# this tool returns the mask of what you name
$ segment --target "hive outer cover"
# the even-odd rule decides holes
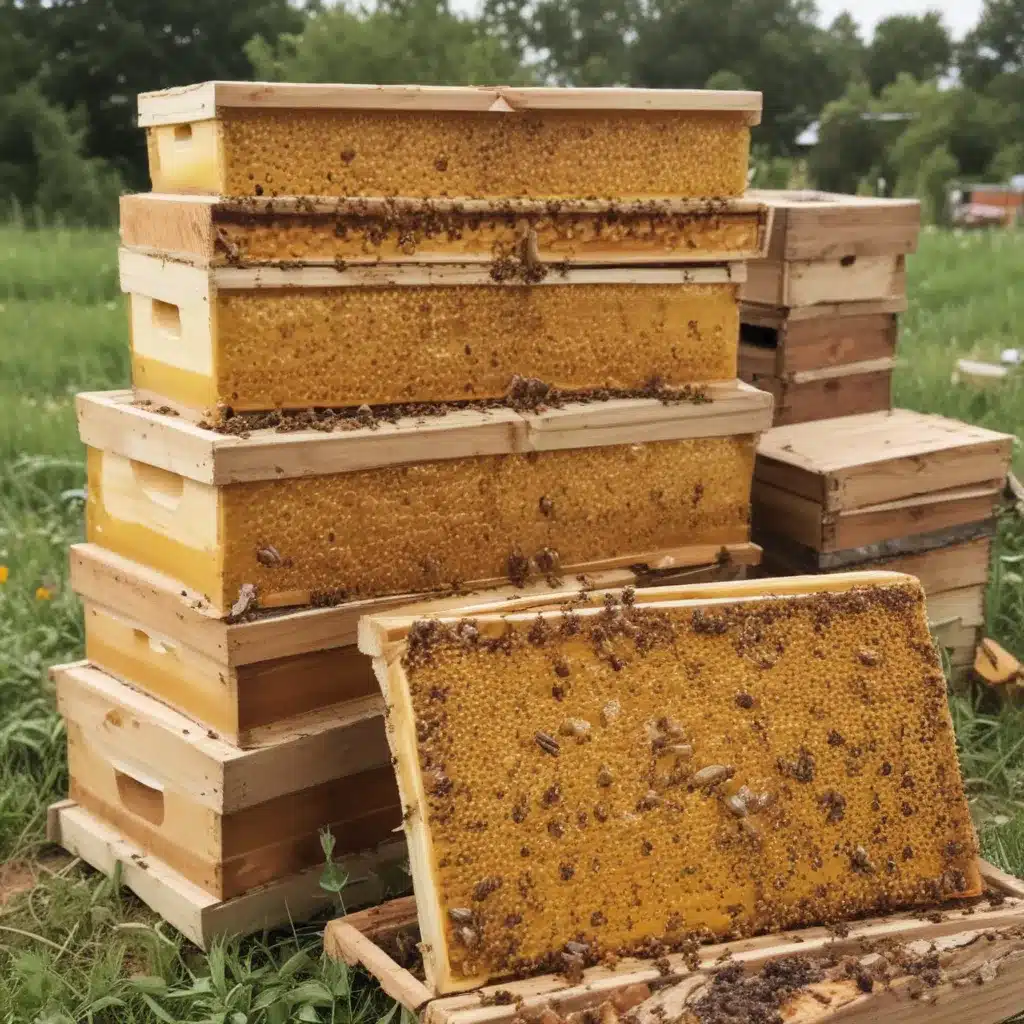
[[[895,573],[867,572],[550,598],[509,613],[508,604],[468,607],[462,616],[420,620],[383,616],[362,620],[359,647],[372,657],[386,699],[388,730],[402,800],[428,980],[439,993],[471,989],[493,979],[544,971],[574,972],[611,955],[660,956],[714,938],[733,938],[981,893],[977,844],[959,772],[942,670],[928,632],[923,594],[915,578]]]

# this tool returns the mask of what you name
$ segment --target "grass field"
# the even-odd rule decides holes
[[[54,231],[41,234],[0,227],[0,975],[0,1022],[254,1022],[376,1020],[394,1015],[387,1000],[342,968],[323,960],[315,927],[217,947],[208,958],[181,941],[114,884],[49,851],[43,839],[46,805],[64,794],[63,737],[46,674],[48,664],[82,656],[80,608],[66,585],[65,548],[81,536],[84,465],[76,434],[72,395],[77,391],[125,386],[128,375],[126,320],[117,286],[114,234]],[[950,386],[950,372],[957,356],[994,357],[1002,348],[1018,346],[1024,275],[1024,234],[960,236],[934,232],[923,235],[920,254],[910,263],[911,308],[905,319],[896,397],[901,406],[944,413],[1024,436],[1024,375],[1012,386],[986,393]],[[1024,713],[999,711],[978,697],[953,699],[965,778],[982,827],[986,855],[1024,875]],[[1002,523],[989,604],[989,633],[1024,657],[1024,523],[1008,515]],[[1015,459],[1018,475],[1024,467],[1024,451],[1018,443]]]

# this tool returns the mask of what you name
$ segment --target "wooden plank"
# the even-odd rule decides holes
[[[790,308],[776,304],[767,304],[745,300],[741,302],[741,318],[743,322],[774,328],[781,328],[789,324],[821,321],[827,323],[832,320],[850,317],[904,314],[909,306],[905,295],[901,297],[867,302],[842,302],[821,304],[811,307]]]
[[[120,197],[121,244],[136,253],[174,256],[201,267],[272,263],[344,265],[414,263],[482,263],[493,269],[496,257],[530,252],[540,264],[576,265],[709,264],[758,258],[767,247],[770,212],[764,205],[742,198],[711,202],[691,199],[652,201],[568,200],[555,205],[535,199],[488,200],[466,199],[277,197],[266,201],[235,197],[146,193]]]
[[[333,897],[319,886],[322,870],[319,866],[226,901],[220,901],[188,880],[68,799],[49,808],[47,838],[109,877],[119,865],[122,880],[145,904],[203,950],[218,936],[243,935],[306,920],[329,909]],[[381,898],[386,887],[378,871],[398,863],[404,855],[404,844],[396,841],[372,856],[349,857],[338,863],[349,876],[345,892],[346,905],[354,907]]]
[[[777,427],[763,435],[759,444],[755,480],[775,485],[818,501],[832,512],[957,487],[963,487],[1004,478],[1013,442],[1011,436],[942,417],[898,409],[894,410],[826,420],[810,424]]]
[[[214,81],[138,95],[138,123],[140,127],[196,121],[215,117],[222,109],[318,109],[493,112],[500,115],[518,110],[647,110],[736,112],[747,116],[749,123],[758,123],[761,107],[761,94],[756,92],[676,89],[662,90],[611,88],[574,89],[389,85],[379,86],[344,84],[238,82]]]
[[[902,256],[883,256],[845,257],[841,260],[776,262],[770,259],[752,263],[748,269],[748,278],[740,293],[741,301],[746,302],[789,307],[806,307],[842,302],[871,302],[902,298],[905,293],[905,271]]]
[[[774,396],[774,426],[784,426],[829,420],[836,416],[848,416],[889,410],[891,406],[891,389],[892,371],[888,370],[849,374],[804,382],[789,382],[776,377],[749,376],[741,370],[741,377]]]
[[[88,392],[77,395],[80,436],[85,444],[207,484],[223,484],[346,472],[414,462],[607,445],[755,433],[767,428],[771,417],[771,397],[738,381],[710,383],[705,390],[711,402],[667,404],[655,399],[617,399],[605,402],[578,403],[534,413],[518,413],[506,408],[457,410],[436,418],[409,418],[368,428],[333,433],[311,430],[279,433],[271,429],[254,431],[246,438],[222,434],[134,405],[130,391]]]
[[[851,363],[822,367],[817,369],[792,372],[788,375],[788,381],[795,385],[841,379],[847,377],[879,373],[891,372],[896,366],[896,360],[892,357],[880,357]]]
[[[367,969],[385,992],[408,1010],[415,1012],[433,998],[434,993],[408,971],[402,968],[375,943],[342,918],[329,923],[324,933],[324,945],[327,955],[353,966],[361,965]]]

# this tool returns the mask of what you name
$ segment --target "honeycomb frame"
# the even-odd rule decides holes
[[[513,614],[475,604],[463,616],[418,620],[382,615],[363,620],[359,647],[372,657],[385,698],[417,897],[428,982],[439,994],[476,988],[491,978],[579,969],[610,954],[655,956],[712,937],[736,937],[980,893],[974,832],[960,780],[942,670],[928,633],[921,588],[910,576],[877,572],[641,591],[597,607],[593,596]],[[628,695],[644,684],[629,678],[646,659],[680,690],[676,701],[662,685],[656,708],[630,715]],[[600,745],[617,724],[651,753],[622,756]],[[488,721],[486,778],[465,771],[484,735],[462,720]],[[774,690],[766,680],[787,655],[775,645],[785,627],[797,661]],[[672,802],[686,803],[686,831],[661,828],[656,819],[682,813]],[[688,661],[715,665],[716,678],[704,674],[699,696]],[[809,697],[791,684],[794,670],[814,680]],[[656,769],[663,756],[681,768],[679,780]],[[895,712],[893,734],[867,718]],[[854,689],[824,710],[832,685]],[[547,707],[548,727],[536,729],[538,705]],[[501,688],[508,672],[516,674],[515,691]],[[718,868],[707,867],[706,849],[714,849]],[[605,827],[616,832],[609,841],[594,833]],[[942,800],[921,799],[934,785]]]
[[[567,393],[600,389],[628,395],[651,385],[682,386],[736,378],[739,332],[738,285],[745,273],[743,264],[686,268],[573,268],[533,282],[496,280],[485,267],[455,266],[200,268],[122,249],[120,259],[122,290],[130,295],[132,378],[137,395],[196,419],[218,422],[230,411],[241,412],[496,400],[506,397],[516,378],[536,379]]]
[[[740,196],[745,190],[751,126],[760,120],[761,94],[691,90],[451,88],[209,83],[139,97],[139,124],[146,129],[153,191],[265,196],[290,195],[438,196],[567,198],[593,196],[616,198],[723,197]]]
[[[755,259],[765,254],[770,227],[770,209],[750,199],[626,201],[569,200],[553,203],[534,200],[486,201],[406,198],[280,198],[266,201],[240,198],[147,193],[120,197],[121,241],[127,247],[150,254],[171,254],[200,266],[247,266],[261,264],[317,264],[350,266],[383,263],[483,263],[497,276],[536,275],[570,265],[706,264]]]

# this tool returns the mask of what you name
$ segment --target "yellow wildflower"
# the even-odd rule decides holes
[[[9,568],[5,565],[0,565],[0,585],[6,582],[8,578],[9,574]]]
[[[52,591],[48,588],[44,586],[41,586],[36,589],[35,596],[37,601],[47,601],[52,599]]]

